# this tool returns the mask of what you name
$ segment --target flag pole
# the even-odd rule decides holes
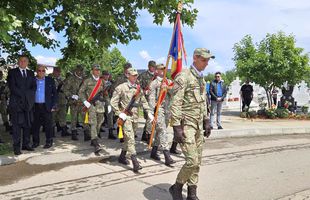
[[[149,142],[148,148],[151,149],[155,131],[155,129],[157,121],[159,108],[161,104],[160,100],[163,96],[165,91],[164,90],[162,86],[163,86],[163,83],[166,83],[167,76],[167,72],[170,60],[170,53],[174,37],[172,36],[169,49],[168,52],[163,78],[161,83],[159,96],[155,107],[154,119],[152,123],[152,129]],[[182,9],[182,0],[180,0],[178,3],[177,13],[174,25],[173,33],[175,33],[175,31],[178,19],[180,16]]]

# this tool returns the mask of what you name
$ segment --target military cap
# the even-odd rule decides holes
[[[151,67],[149,66],[156,67],[156,62],[152,60],[148,62],[148,66]]]
[[[92,69],[100,70],[100,65],[98,64],[93,64],[92,67]]]
[[[210,50],[209,50],[205,48],[196,48],[194,52],[194,55],[200,56],[204,58],[210,58],[214,59],[215,57],[215,56],[211,54]]]
[[[76,65],[76,66],[75,70],[79,71],[83,71],[84,70],[82,65],[80,64]]]
[[[156,64],[156,69],[165,69],[165,68],[164,64],[158,64],[157,66]]]
[[[110,74],[107,70],[103,70],[105,71],[102,71],[102,75],[110,75]]]
[[[133,68],[129,68],[128,70],[128,74],[131,75],[138,75],[138,71],[137,70]]]
[[[123,68],[126,69],[132,68],[132,67],[131,63],[128,62],[124,64]]]

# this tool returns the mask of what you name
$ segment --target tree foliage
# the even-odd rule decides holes
[[[49,36],[52,31],[63,33],[67,39],[67,46],[62,49],[62,53],[66,59],[69,58],[76,59],[82,51],[85,54],[91,54],[94,49],[108,48],[110,45],[119,43],[126,44],[132,40],[140,39],[139,30],[136,20],[139,15],[139,11],[144,10],[148,11],[153,17],[153,23],[161,25],[165,17],[168,17],[169,21],[173,23],[178,2],[175,0],[119,0],[112,1],[100,0],[89,0],[85,1],[71,0],[50,0],[46,1],[40,0],[33,1],[13,0],[2,0],[0,3],[0,41],[1,53],[9,53],[9,62],[13,62],[17,54],[23,52],[27,51],[26,42],[35,45],[41,45],[46,48],[51,48],[53,49],[59,45],[57,41]],[[182,22],[190,26],[193,26],[198,10],[191,8],[193,0],[183,0],[184,8],[182,12]]]
[[[250,35],[245,36],[240,42],[234,45],[234,59],[238,74],[242,77],[247,78],[262,86],[266,90],[269,106],[271,106],[271,92],[274,87],[281,87],[286,80],[289,85],[294,85],[299,82],[304,78],[309,75],[309,55],[303,52],[303,48],[296,47],[296,41],[293,35],[286,35],[282,31],[275,34],[267,34],[265,38],[255,45]]]

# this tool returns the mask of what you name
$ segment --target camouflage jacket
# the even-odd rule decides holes
[[[156,79],[151,82],[150,87],[149,101],[149,105],[152,111],[154,111],[159,97],[161,84],[162,80],[158,79],[160,78],[158,76]],[[159,111],[164,111],[168,109],[170,98],[170,90],[167,91],[166,96],[161,105],[159,109],[161,110]],[[172,81],[168,80],[168,84],[172,83],[170,82]]]
[[[64,91],[65,96],[70,104],[75,103],[77,103],[76,100],[72,99],[72,95],[78,95],[81,84],[82,86],[83,79],[81,77],[77,77],[77,76],[73,74],[74,75],[70,75],[66,80],[65,78],[65,83],[62,87],[63,93]],[[78,102],[80,102],[79,100]]]
[[[136,92],[137,88],[136,86],[132,86],[129,82],[127,82],[118,86],[115,90],[112,97],[111,101],[111,105],[114,111],[117,116],[122,112],[123,112],[128,105],[133,96]],[[137,103],[141,103],[143,108],[147,111],[147,112],[152,113],[148,104],[142,92],[140,92],[139,96],[136,102],[135,102],[138,106],[139,104]],[[133,114],[133,116],[134,116],[138,114],[138,109],[139,108],[135,107],[131,110]]]
[[[139,75],[138,78],[139,83],[143,91],[143,92],[147,99],[148,99],[149,94],[150,90],[150,83],[155,79],[155,75],[153,74],[148,70],[144,72]]]
[[[197,73],[195,69],[191,65],[190,69],[185,69],[175,77],[173,89],[173,95],[171,103],[171,125],[176,126],[181,124],[182,119],[185,125],[189,125],[201,130],[203,129],[203,120],[208,118],[207,112],[206,101],[206,84],[204,78]]]
[[[6,101],[9,96],[9,88],[6,82],[4,81],[0,81],[0,101]]]
[[[65,105],[67,104],[67,100],[65,95],[63,91],[63,88],[65,84],[65,80],[61,77],[55,78],[57,77],[50,76],[54,79],[57,92],[58,96],[58,104],[61,105]]]
[[[81,102],[88,101],[88,99],[90,96],[97,83],[97,81],[92,77],[94,76],[90,75],[92,76],[84,80],[82,84],[78,94],[81,101]],[[102,93],[99,100],[98,100],[93,104],[90,106],[95,106],[95,111],[99,113],[103,113],[105,111],[104,108],[104,102],[107,97],[103,92],[104,88],[104,80],[102,80],[100,87],[95,95],[99,92]]]

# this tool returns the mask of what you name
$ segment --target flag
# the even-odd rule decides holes
[[[182,52],[184,53],[184,57],[186,60],[186,56],[185,49],[183,43],[183,38],[181,30],[181,28],[180,13],[177,13],[177,15],[175,23],[174,30],[172,38],[171,45],[169,53],[169,55],[171,58],[172,59],[171,74],[172,79],[180,72],[182,71]]]

